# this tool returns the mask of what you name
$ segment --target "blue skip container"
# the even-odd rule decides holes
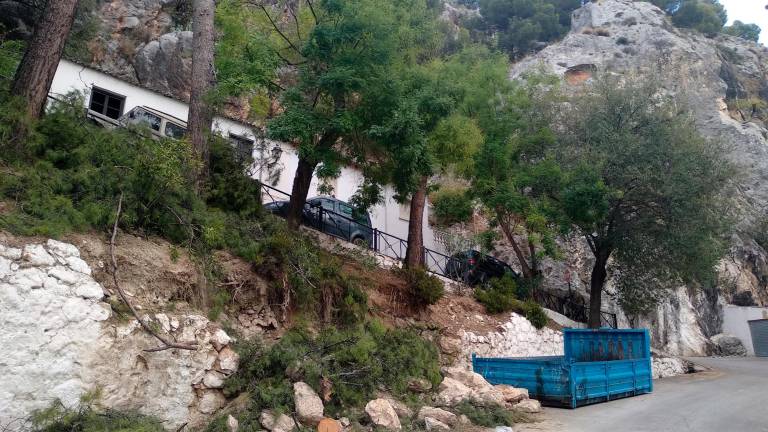
[[[564,329],[564,356],[516,358],[484,358],[472,356],[473,369],[493,385],[504,384],[528,389],[530,397],[540,400],[545,405],[575,408],[581,406],[652,392],[652,371],[650,351],[650,338],[648,329]]]

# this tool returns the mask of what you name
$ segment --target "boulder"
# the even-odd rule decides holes
[[[431,418],[440,422],[444,423],[448,425],[454,425],[458,423],[458,418],[455,414],[445,410],[438,408],[424,406],[419,410],[417,418],[420,420],[424,420],[427,418]]]
[[[397,415],[401,418],[409,418],[413,416],[413,411],[408,406],[401,402],[391,398],[384,398],[391,404]]]
[[[200,398],[198,402],[198,409],[201,413],[206,414],[212,414],[222,407],[226,404],[226,399],[223,394],[219,391],[215,390],[206,390]]]
[[[526,399],[514,405],[513,408],[514,410],[525,413],[537,413],[541,412],[541,405],[539,401],[534,399]]]
[[[720,356],[746,356],[747,352],[741,340],[735,336],[721,333],[712,337],[711,340],[713,347],[714,354]]]
[[[226,374],[230,374],[236,372],[239,362],[239,356],[234,350],[227,346],[220,351],[218,355],[219,367],[222,372]]]
[[[277,432],[290,432],[296,428],[296,422],[290,417],[284,414],[277,417],[270,411],[263,411],[260,416],[259,421],[264,428],[270,431]]]
[[[454,406],[465,400],[471,399],[473,392],[470,388],[458,381],[452,378],[447,377],[443,379],[438,389],[440,391],[436,397],[436,402],[442,406]]]
[[[525,399],[529,399],[529,394],[527,389],[523,388],[517,388],[507,385],[496,385],[494,388],[501,392],[503,399],[506,404],[510,406],[515,404]]]
[[[514,432],[513,428],[508,426],[497,426],[494,430],[494,432]]]
[[[301,423],[316,426],[323,418],[324,407],[321,399],[309,385],[303,382],[298,382],[293,384],[294,392],[294,402],[298,418]]]
[[[365,407],[365,410],[374,425],[382,427],[389,430],[400,430],[402,427],[399,418],[394,409],[388,400],[381,398],[370,401]]]
[[[480,374],[456,367],[450,367],[448,368],[443,368],[442,371],[444,376],[455,380],[474,390],[478,390],[487,388],[491,386]]]
[[[436,419],[429,417],[424,418],[425,427],[427,431],[438,430],[450,430],[450,426]]]

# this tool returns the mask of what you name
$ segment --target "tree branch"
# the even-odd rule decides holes
[[[112,276],[115,287],[124,303],[127,305],[132,314],[146,331],[164,344],[163,346],[144,350],[146,352],[156,352],[171,349],[197,350],[197,344],[193,342],[191,343],[177,343],[166,339],[151,328],[140,316],[125,294],[120,285],[117,277],[118,267],[115,255],[115,243],[120,217],[122,210],[123,192],[121,192],[119,198],[115,220],[110,240],[109,247],[112,266]]]
[[[297,54],[301,55],[301,52],[293,43],[279,28],[277,24],[273,19],[263,4],[256,4],[264,13],[277,33],[281,36]]]

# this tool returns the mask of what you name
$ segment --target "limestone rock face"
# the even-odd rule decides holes
[[[747,352],[741,340],[736,336],[725,334],[717,334],[710,339],[715,346],[714,351],[715,355],[726,356],[746,356]]]
[[[169,94],[183,100],[189,100],[189,92],[191,69],[192,37],[192,31],[183,31],[163,34],[157,40],[153,40],[141,46],[137,51],[134,62],[136,77],[140,84],[147,87],[165,94]]]
[[[374,425],[390,430],[400,430],[402,427],[399,418],[394,409],[388,400],[379,398],[372,400],[365,405],[365,410]]]
[[[298,382],[293,384],[294,392],[294,401],[298,419],[302,424],[316,425],[323,417],[324,407],[321,399],[309,385],[303,382]]]
[[[67,406],[76,407],[82,394],[100,388],[101,402],[105,407],[137,411],[160,418],[168,429],[175,429],[185,423],[195,427],[205,423],[226,401],[221,390],[223,380],[237,368],[236,355],[228,345],[231,340],[222,330],[200,315],[145,314],[142,318],[174,340],[198,343],[197,351],[167,350],[151,353],[143,350],[158,347],[158,341],[144,331],[136,319],[110,320],[112,309],[103,299],[109,293],[92,277],[91,267],[82,259],[77,246],[56,241],[13,246],[0,233],[0,342],[4,348],[0,354],[0,363],[8,372],[0,389],[0,425],[9,424],[10,420],[27,417],[33,410],[47,407],[57,398]]]

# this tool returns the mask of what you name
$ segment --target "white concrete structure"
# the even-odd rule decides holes
[[[119,98],[124,98],[120,106],[121,115],[138,106],[146,106],[186,121],[188,114],[188,104],[139,86],[134,85],[93,69],[63,59],[59,65],[51,87],[52,96],[63,95],[74,91],[83,93],[88,105],[94,88],[106,91]],[[408,215],[407,206],[402,206],[394,200],[395,190],[389,186],[385,188],[385,201],[370,210],[373,227],[403,239],[407,239]],[[282,147],[280,176],[274,188],[290,193],[298,161],[297,149],[286,143],[274,143]],[[362,183],[363,174],[355,168],[344,167],[341,171],[340,177],[334,181],[334,196],[347,202]],[[262,139],[257,131],[251,125],[217,116],[214,120],[214,129],[224,136],[231,134],[255,141]],[[424,217],[424,242],[426,247],[440,252],[444,252],[444,247],[435,240],[436,236]],[[319,195],[318,191],[319,181],[314,177],[308,197]]]
[[[744,307],[732,305],[724,305],[723,310],[723,333],[733,335],[739,338],[742,342],[747,351],[747,355],[751,356],[755,355],[751,334],[748,321],[753,320],[768,319],[768,308],[762,307]]]

